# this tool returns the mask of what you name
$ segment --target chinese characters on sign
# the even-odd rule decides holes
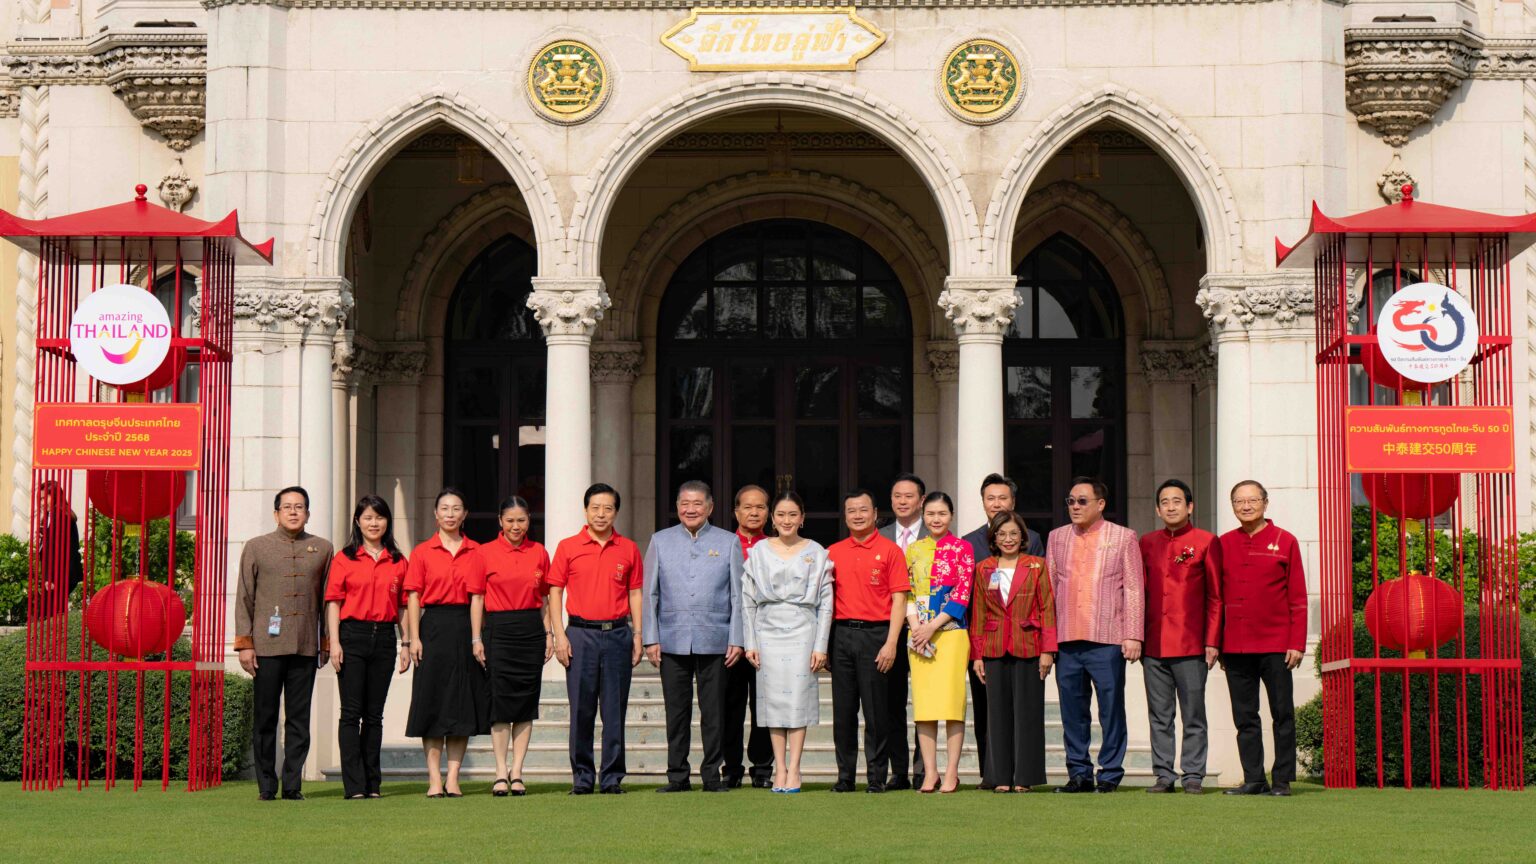
[[[1511,472],[1514,467],[1513,413],[1510,407],[1455,407],[1351,406],[1346,409],[1346,467],[1351,472],[1395,473],[1443,472],[1484,473]]]
[[[1376,336],[1380,353],[1393,369],[1410,380],[1427,383],[1435,383],[1451,379],[1470,363],[1477,349],[1479,333],[1477,317],[1467,300],[1454,290],[1443,285],[1425,282],[1409,285],[1391,295],[1378,316]]]
[[[198,470],[201,466],[202,405],[197,404],[38,403],[35,410],[34,468],[167,470]]]

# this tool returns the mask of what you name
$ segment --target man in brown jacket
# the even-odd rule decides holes
[[[317,665],[325,663],[323,597],[333,550],[331,543],[304,531],[309,516],[307,491],[297,486],[283,489],[274,498],[275,531],[246,541],[239,565],[234,642],[242,668],[254,677],[253,748],[260,800],[274,800],[279,789],[275,767],[277,721],[280,701],[285,704],[284,752],[281,797],[301,801],[302,773],[310,742],[310,706]]]

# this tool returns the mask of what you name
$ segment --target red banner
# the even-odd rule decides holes
[[[1513,408],[1509,407],[1390,406],[1350,406],[1346,408],[1345,461],[1349,472],[1398,473],[1434,472],[1489,473],[1513,472],[1514,464]]]
[[[202,409],[200,404],[170,403],[40,403],[35,406],[33,467],[38,468],[171,470],[198,470],[201,466]]]

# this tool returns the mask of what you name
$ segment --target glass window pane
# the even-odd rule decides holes
[[[801,534],[805,537],[816,540],[824,546],[830,545],[846,536],[846,528],[840,515],[836,516],[818,517],[807,518],[802,528]]]
[[[496,426],[488,424],[460,425],[452,430],[455,443],[449,477],[444,478],[447,484],[455,486],[465,493],[467,506],[473,509],[488,509],[494,507],[500,473],[500,449],[502,442]]]
[[[1113,400],[1112,387],[1105,369],[1094,366],[1073,366],[1071,374],[1071,416],[1075,419],[1089,419],[1111,417],[1114,409],[1110,404]]]
[[[758,278],[758,263],[759,247],[757,234],[748,232],[731,232],[714,239],[708,245],[712,257],[713,271],[712,276],[715,281],[749,281]]]
[[[864,286],[862,290],[862,310],[864,334],[868,336],[899,335],[903,329],[902,307],[897,304],[905,304],[905,298],[897,296],[893,289],[875,286]]]
[[[851,286],[837,286],[823,285],[816,286],[813,310],[814,320],[814,337],[826,339],[846,339],[854,337],[857,311],[857,289]]]
[[[533,516],[544,514],[545,466],[545,451],[546,431],[544,426],[525,426],[518,428],[519,438],[517,452],[516,479],[516,494],[529,502]]]
[[[771,232],[764,240],[763,280],[768,281],[805,281],[808,277],[807,257],[808,253],[807,244],[797,230],[783,234],[776,235]]]
[[[859,242],[850,236],[839,233],[835,234],[829,232],[815,236],[815,251],[813,259],[813,270],[814,278],[822,280],[853,280],[858,278],[857,272],[859,268]]]
[[[885,418],[896,419],[902,416],[905,400],[901,369],[888,366],[863,366],[857,370],[858,416],[862,418]]]
[[[1066,282],[1078,281],[1083,278],[1081,263],[1082,257],[1077,244],[1058,235],[1044,242],[1030,254],[1034,264],[1034,277],[1041,281]]]
[[[1021,285],[1016,290],[1016,296],[1020,299],[1013,311],[1013,317],[1006,337],[1024,339],[1033,338],[1033,325],[1035,314],[1033,297],[1034,289],[1026,285]]]
[[[709,335],[708,304],[708,292],[700,291],[690,308],[680,318],[673,337],[680,339],[693,339],[704,338]]]
[[[517,410],[519,415],[518,420],[542,420],[546,415],[546,370],[542,364],[535,366],[531,364],[520,366],[516,369],[516,383],[518,403]]]
[[[682,367],[673,369],[673,384],[671,398],[671,417],[679,419],[692,419],[707,418],[713,416],[713,369],[709,367]]]
[[[1008,425],[1005,435],[1005,459],[1009,475],[1018,483],[1019,491],[1016,505],[1021,513],[1042,515],[1048,517],[1058,509],[1051,503],[1056,496],[1053,491],[1053,453],[1051,445],[1051,427],[1044,426]]]
[[[794,486],[804,499],[809,511],[832,512],[838,509],[839,488],[842,476],[837,427],[826,426],[802,426],[795,429],[795,451]]]
[[[536,257],[533,248],[519,238],[508,236],[487,247],[467,268],[454,294],[449,332],[452,339],[513,341],[542,339],[542,332],[526,302],[532,288],[531,279],[535,271]]]
[[[742,365],[732,365],[729,397],[732,415],[736,419],[770,419],[774,418],[775,388],[774,367],[767,365]]]
[[[879,426],[864,426],[859,429],[857,439],[858,452],[857,457],[858,472],[855,486],[874,490],[888,490],[902,469],[901,428],[894,425]]]
[[[1071,475],[1076,476],[1096,477],[1111,485],[1111,494],[1114,490],[1114,480],[1112,466],[1112,460],[1107,458],[1106,440],[1109,430],[1102,426],[1082,426],[1074,425],[1071,434]]]
[[[775,428],[768,426],[738,426],[731,429],[731,472],[729,478],[730,488],[716,491],[716,497],[726,501],[734,497],[735,491],[748,484],[757,484],[772,495],[775,488],[776,453],[775,446]]]
[[[1005,418],[1010,419],[1038,419],[1050,417],[1052,413],[1051,368],[1047,366],[1010,366],[1005,369]]]
[[[803,367],[796,370],[795,377],[796,401],[796,416],[803,419],[837,419],[839,415],[839,369],[835,367]]]
[[[1079,334],[1076,326],[1078,298],[1075,285],[1071,290],[1061,286],[1042,286],[1038,292],[1039,304],[1039,336],[1043,339],[1059,338],[1063,339],[1078,338]]]
[[[757,329],[757,290],[755,286],[718,286],[713,289],[714,309],[714,335],[724,337],[755,336]]]
[[[767,302],[765,335],[771,338],[786,339],[804,339],[807,333],[807,310],[806,289],[798,286],[791,287],[777,286],[767,288]]]
[[[701,480],[713,486],[713,432],[707,428],[683,427],[672,429],[669,436],[670,454],[670,484],[673,491],[681,484],[690,480]]]
[[[456,418],[460,420],[475,419],[494,419],[500,417],[502,394],[502,376],[499,368],[480,366],[457,371],[450,378],[451,399],[456,411]]]

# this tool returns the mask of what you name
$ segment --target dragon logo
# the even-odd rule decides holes
[[[1470,363],[1477,349],[1478,335],[1476,315],[1462,295],[1445,286],[1432,283],[1417,283],[1403,288],[1389,299],[1378,316],[1376,335],[1380,353],[1394,369],[1409,379],[1424,383],[1434,383],[1452,378]]]

